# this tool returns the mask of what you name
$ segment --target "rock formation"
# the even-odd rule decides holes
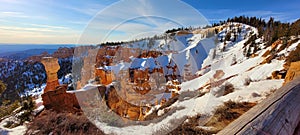
[[[80,107],[75,95],[75,94],[66,92],[67,88],[67,85],[60,86],[58,81],[57,74],[57,73],[60,68],[57,58],[49,57],[43,57],[42,62],[45,67],[46,72],[47,76],[47,84],[43,94],[42,95],[43,105],[44,105],[46,109],[52,109],[61,112],[65,111],[69,112],[73,112],[79,109]]]
[[[57,77],[57,73],[60,68],[59,63],[58,65],[58,60],[57,58],[49,57],[44,57],[41,61],[45,68],[47,76],[47,82],[45,90],[44,88],[44,93],[48,92],[49,91],[55,90],[57,86],[59,86],[58,78]]]
[[[175,34],[178,36],[182,36],[190,34],[193,34],[191,32],[184,30],[180,30],[182,31],[179,31]]]
[[[291,63],[288,71],[286,75],[284,84],[285,84],[293,80],[298,77],[300,77],[300,61],[296,61],[298,62],[293,62]]]
[[[282,70],[278,71],[273,71],[272,74],[271,79],[281,79],[285,78],[287,71],[285,70]]]
[[[43,104],[44,105],[46,109],[52,109],[59,112],[75,112],[79,110],[80,108],[80,107],[75,94],[73,93],[68,93],[66,92],[67,88],[67,85],[57,87],[55,90],[46,92],[47,93],[42,94]]]
[[[139,49],[118,47],[113,47],[105,46],[97,50],[96,57],[96,63],[90,62],[89,59],[84,58],[84,65],[82,71],[81,81],[86,81],[89,79],[93,79],[88,74],[84,72],[88,68],[92,68],[93,65],[95,70],[94,74],[95,80],[106,87],[110,87],[106,93],[105,91],[105,100],[108,107],[114,112],[120,116],[132,120],[143,120],[146,112],[149,111],[149,107],[141,105],[145,103],[154,104],[153,102],[156,97],[155,95],[166,93],[171,94],[171,98],[176,97],[180,89],[179,84],[181,83],[177,80],[179,76],[177,72],[177,66],[173,60],[165,67],[160,67],[158,66],[151,70],[149,67],[131,67],[127,70],[122,70],[118,72],[116,76],[111,69],[110,66],[114,66],[118,61],[132,62],[132,57],[141,59],[150,58],[156,58],[163,55],[161,52],[153,51],[147,51]],[[165,86],[161,86],[155,83],[165,82],[166,80],[172,82],[172,86],[169,86],[168,89],[172,89],[172,91],[164,90],[166,91],[160,91],[157,89],[163,88],[163,90]],[[108,86],[110,84],[116,79],[121,80],[120,83],[122,87],[121,89]],[[167,102],[168,99],[164,98],[161,99],[159,104],[163,104]],[[156,80],[158,76],[163,81]],[[147,96],[143,96],[147,94]]]
[[[149,110],[149,107],[143,106],[137,106],[130,103],[129,103],[121,98],[116,91],[115,88],[111,87],[110,87],[108,92],[105,93],[108,94],[104,97],[106,97],[106,102],[109,108],[120,116],[126,118],[130,119],[131,120],[143,120],[143,118],[146,112],[146,110]],[[144,111],[145,109],[145,113]]]
[[[108,70],[106,70],[102,68],[97,68],[95,74],[95,76],[99,79],[99,83],[104,85],[108,85],[108,84],[112,83],[112,82],[114,79],[115,78],[113,72]]]

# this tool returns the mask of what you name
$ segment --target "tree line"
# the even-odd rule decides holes
[[[227,21],[221,21],[218,23],[214,23],[213,26],[223,25],[224,24],[228,22],[237,22],[249,25],[257,28],[259,33],[258,37],[264,37],[264,41],[268,44],[265,45],[269,46],[274,42],[280,38],[283,38],[283,40],[288,40],[290,36],[296,36],[300,35],[300,19],[292,23],[284,23],[279,21],[275,21],[273,17],[269,17],[271,18],[267,21],[263,19],[255,17],[252,17],[240,16],[238,17],[228,18]]]

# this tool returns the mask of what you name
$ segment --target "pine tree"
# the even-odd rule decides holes
[[[227,32],[227,33],[225,37],[225,41],[230,41],[231,36],[231,32]]]

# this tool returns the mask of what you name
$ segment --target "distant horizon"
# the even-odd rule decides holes
[[[28,50],[37,49],[58,49],[60,47],[73,47],[78,45],[72,44],[26,44],[28,43],[24,44],[4,44],[0,43],[0,48],[3,48],[0,50],[0,54],[7,53],[11,53],[24,51]],[[40,47],[37,47],[38,46]]]

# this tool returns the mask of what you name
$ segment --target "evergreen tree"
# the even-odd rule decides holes
[[[227,33],[225,37],[225,41],[230,41],[231,36],[231,32],[227,32]]]

